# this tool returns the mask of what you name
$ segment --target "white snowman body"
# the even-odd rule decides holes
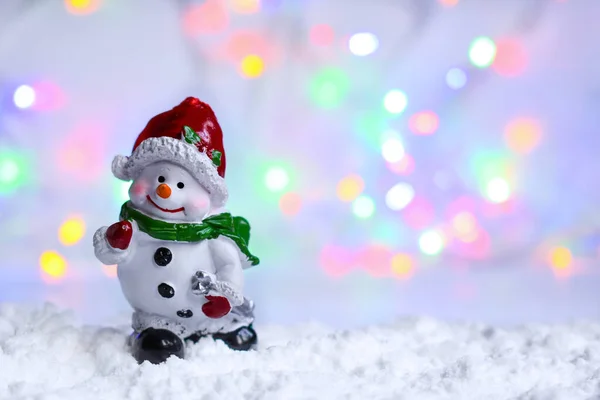
[[[199,296],[192,292],[192,278],[197,271],[201,271],[216,276],[217,280],[227,282],[241,293],[243,286],[243,279],[241,261],[234,262],[238,255],[229,239],[223,238],[192,243],[158,240],[134,228],[130,256],[118,265],[118,278],[124,295],[131,306],[136,310],[174,320],[192,330],[201,330],[213,322],[201,312],[201,306],[207,302],[204,296]],[[226,251],[227,247],[231,250],[228,258],[232,263],[217,266],[212,253]]]
[[[211,326],[218,326],[219,322],[207,317],[202,311],[202,305],[207,302],[205,296],[192,292],[192,279],[197,272],[201,271],[226,288],[227,292],[210,294],[227,298],[233,307],[243,303],[243,273],[245,257],[232,239],[222,236],[208,240],[187,242],[156,239],[138,228],[136,222],[132,221],[132,236],[128,247],[123,250],[111,247],[106,238],[107,227],[100,228],[95,234],[94,245],[97,258],[106,264],[117,264],[118,278],[125,297],[136,312],[162,320],[163,325],[171,321],[177,325],[184,326],[188,332],[207,329]],[[184,168],[169,162],[159,161],[144,168],[132,184],[129,192],[133,208],[152,219],[173,223],[201,223],[203,219],[218,212],[212,206],[209,194],[197,180]]]

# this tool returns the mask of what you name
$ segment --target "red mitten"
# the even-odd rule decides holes
[[[112,225],[107,229],[106,233],[106,237],[109,244],[114,248],[120,249],[124,250],[128,248],[132,237],[133,231],[131,223],[128,221],[122,221]]]
[[[228,314],[231,310],[231,306],[227,298],[219,296],[213,296],[209,295],[204,297],[209,301],[202,306],[202,311],[207,317],[216,319],[224,316]]]

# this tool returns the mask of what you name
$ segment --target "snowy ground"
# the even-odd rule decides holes
[[[189,360],[171,359],[164,365],[137,365],[127,352],[124,343],[127,327],[80,327],[71,315],[52,306],[37,308],[0,304],[0,399],[107,399],[161,399],[405,399],[543,399],[600,399],[600,324],[583,324],[555,326],[531,326],[507,330],[500,330],[477,324],[448,324],[426,319],[403,320],[388,326],[376,326],[361,330],[335,332],[319,326],[285,327],[259,327],[262,341],[259,351],[245,353],[229,351],[222,343],[205,340],[189,348]]]

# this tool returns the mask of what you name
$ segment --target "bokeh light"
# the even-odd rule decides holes
[[[390,163],[395,163],[400,161],[404,157],[405,153],[404,147],[402,142],[398,139],[394,138],[390,138],[385,141],[382,145],[382,155],[385,160]]]
[[[565,247],[558,247],[551,249],[549,256],[549,262],[552,267],[556,270],[564,270],[568,269],[572,266],[573,258],[571,251]]]
[[[348,273],[353,267],[354,257],[350,251],[340,246],[330,245],[325,245],[321,251],[319,258],[319,263],[327,275],[334,277],[340,277]]]
[[[62,278],[66,274],[67,270],[67,263],[63,256],[58,253],[54,251],[49,250],[42,253],[39,259],[39,263],[41,268],[42,277],[45,281],[50,282],[56,281]]]
[[[412,186],[406,183],[398,183],[388,190],[386,194],[385,199],[386,204],[390,209],[395,211],[404,209],[413,199],[415,195],[415,192]]]
[[[436,211],[431,201],[421,195],[415,195],[410,203],[401,210],[402,218],[408,226],[416,230],[424,229],[429,226],[435,221],[436,215]]]
[[[372,33],[356,33],[350,37],[348,44],[350,50],[354,55],[361,56],[366,56],[376,51],[379,45],[378,38]]]
[[[226,29],[229,24],[229,14],[223,2],[219,0],[207,0],[201,3],[190,5],[185,11],[183,15],[183,28],[186,34],[190,36],[196,36],[202,34],[217,33]]]
[[[453,7],[457,5],[459,1],[460,0],[438,0],[438,1],[442,6],[449,7]]]
[[[436,113],[432,111],[425,111],[414,114],[410,117],[409,122],[409,127],[412,132],[419,135],[430,135],[436,132],[439,126],[439,119]]]
[[[395,174],[403,176],[407,176],[414,172],[415,166],[414,158],[410,155],[405,153],[402,158],[398,161],[393,163],[387,163],[386,165],[390,171],[394,172]]]
[[[351,174],[341,179],[337,185],[336,190],[337,195],[340,200],[346,202],[350,202],[354,200],[361,194],[364,189],[364,181],[360,176],[355,174]]]
[[[496,55],[496,45],[493,40],[488,37],[477,37],[471,44],[469,50],[469,59],[473,65],[479,68],[485,68],[490,66],[493,62]]]
[[[260,11],[260,0],[228,0],[228,4],[233,11],[242,14],[251,14],[256,13]]]
[[[335,68],[328,68],[319,72],[313,79],[310,86],[310,92],[312,100],[316,103],[317,106],[328,109],[338,107],[345,98],[349,90],[350,81],[347,75],[343,70]]]
[[[62,88],[55,83],[50,81],[37,81],[32,86],[34,92],[34,100],[31,109],[39,111],[52,111],[57,110],[65,106],[66,102],[66,96]]]
[[[479,227],[476,227],[472,234],[465,233],[463,237],[458,237],[458,241],[454,242],[452,250],[454,254],[464,258],[481,260],[489,257],[490,247],[490,238],[488,232],[487,232]]]
[[[282,167],[278,166],[273,166],[268,169],[265,175],[264,181],[267,189],[273,192],[278,192],[282,191],[287,188],[290,182],[290,177],[288,171]]]
[[[534,119],[528,118],[518,118],[509,122],[505,128],[504,137],[507,146],[513,151],[520,154],[526,154],[531,152],[534,148],[538,146],[542,136],[542,130],[539,122]]]
[[[474,171],[477,182],[482,191],[483,194],[486,195],[488,186],[490,182],[498,178],[504,179],[508,183],[513,182],[514,178],[514,167],[513,162],[510,156],[503,152],[495,151],[480,151],[472,155],[470,162],[472,170]],[[502,186],[502,183],[494,183],[494,185]]]
[[[74,216],[69,218],[59,227],[58,235],[61,243],[66,246],[71,246],[77,243],[82,239],[84,235],[86,230],[86,226],[85,222],[82,217],[78,216]]]
[[[36,98],[36,94],[34,88],[28,85],[20,85],[15,91],[13,97],[13,101],[16,107],[23,109],[29,108],[33,106],[35,102]]]
[[[262,58],[257,55],[249,55],[245,57],[241,60],[240,71],[243,76],[249,78],[254,78],[258,77],[263,74],[264,68],[264,62]]]
[[[11,194],[20,187],[24,186],[29,181],[31,168],[30,167],[28,158],[23,154],[16,151],[4,150],[0,150],[0,196]]]
[[[397,253],[392,257],[391,262],[391,267],[390,269],[393,276],[399,279],[405,280],[408,279],[414,275],[414,262],[412,258],[409,254],[401,253]]]
[[[407,97],[405,93],[399,90],[391,90],[385,95],[383,103],[384,107],[389,113],[394,114],[400,114],[406,109],[408,102]]]
[[[435,255],[439,254],[443,250],[445,242],[444,237],[440,231],[436,230],[429,230],[422,233],[419,238],[419,247],[422,252],[427,255]]]
[[[309,34],[311,43],[316,46],[328,46],[332,44],[334,40],[335,36],[334,30],[330,25],[324,24],[319,24],[313,26],[310,30]]]
[[[452,226],[454,235],[461,241],[468,243],[473,242],[477,239],[478,233],[478,226],[477,221],[474,215],[467,211],[463,211],[454,216],[452,220]]]
[[[465,71],[459,68],[451,68],[446,74],[446,82],[449,87],[456,90],[463,88],[467,82],[467,75]]]
[[[116,265],[102,265],[102,270],[105,275],[110,278],[116,278],[118,275],[118,266]]]
[[[269,41],[267,37],[259,31],[239,29],[231,32],[224,45],[220,47],[219,53],[224,55],[228,60],[237,65],[248,55],[258,55],[266,65],[274,56],[273,42]]]
[[[100,122],[88,120],[82,120],[77,122],[64,138],[57,150],[53,155],[55,165],[59,168],[60,172],[70,179],[74,179],[78,182],[93,182],[105,176],[104,152],[106,144],[107,134],[108,129]]]
[[[496,42],[496,54],[492,65],[492,69],[501,76],[510,77],[518,76],[524,72],[527,66],[527,55],[521,41],[514,39],[502,39],[497,41]]]
[[[86,15],[91,14],[97,11],[101,4],[101,0],[64,0],[65,7],[69,13],[76,15]]]
[[[355,199],[352,205],[352,210],[355,216],[362,219],[366,219],[371,217],[375,211],[375,204],[372,198],[365,195],[361,195]]]
[[[390,248],[381,244],[370,244],[359,251],[357,258],[357,264],[371,276],[380,278],[385,277],[390,275],[390,265],[393,254]]]
[[[496,177],[489,181],[486,187],[486,192],[487,198],[491,201],[495,203],[502,203],[506,201],[510,198],[511,192],[511,188],[509,183],[505,179],[500,177]]]
[[[302,197],[298,193],[288,192],[283,195],[280,199],[279,204],[280,209],[284,215],[293,216],[299,213],[302,207]]]
[[[131,182],[126,182],[116,179],[113,179],[114,189],[114,197],[118,205],[120,205],[125,202],[129,200],[129,190],[131,186]]]

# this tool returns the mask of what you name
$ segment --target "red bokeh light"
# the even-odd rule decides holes
[[[332,44],[334,40],[334,35],[335,37],[334,31],[332,27],[326,24],[320,24],[313,26],[310,30],[310,39],[311,43],[317,46],[328,46]]]
[[[425,198],[418,196],[416,196],[407,207],[404,208],[401,212],[404,221],[413,229],[424,229],[434,222],[435,218],[435,210],[432,204]]]
[[[302,199],[300,195],[296,193],[290,192],[285,194],[280,198],[279,205],[282,213],[286,215],[291,216],[298,214],[302,206]]]
[[[378,244],[372,244],[360,251],[357,260],[358,265],[368,272],[371,276],[378,277],[385,277],[390,275],[390,266],[393,253],[388,247]]]
[[[190,6],[185,12],[183,18],[183,25],[185,33],[190,36],[194,36],[202,34],[213,33],[217,33],[226,29],[229,23],[229,16],[227,10],[222,2],[218,0],[208,0],[203,3]]]
[[[321,251],[319,261],[326,274],[333,277],[340,277],[346,275],[353,267],[353,254],[347,249],[341,246],[329,245],[325,245]]]
[[[520,41],[513,39],[501,39],[496,41],[496,55],[492,65],[492,69],[501,76],[510,77],[518,76],[523,73],[527,66],[528,61],[526,52]]]

